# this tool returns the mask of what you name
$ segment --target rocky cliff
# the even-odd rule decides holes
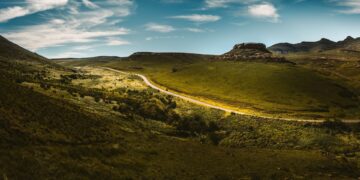
[[[277,57],[273,56],[271,52],[267,49],[265,45],[260,43],[244,43],[240,44],[236,44],[231,51],[228,52],[222,55],[216,57],[216,59],[221,60],[243,61],[256,61],[269,62],[290,63],[284,59],[286,58],[281,57]]]

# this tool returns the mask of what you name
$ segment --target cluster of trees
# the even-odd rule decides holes
[[[144,118],[145,119],[150,119],[164,122],[170,125],[174,126],[177,131],[176,135],[184,137],[202,137],[203,141],[208,141],[214,144],[218,144],[221,139],[216,132],[220,130],[219,126],[213,121],[208,121],[202,116],[193,114],[189,115],[184,115],[177,113],[176,108],[177,108],[177,104],[172,96],[164,95],[154,92],[150,90],[146,91],[140,91],[131,90],[127,91],[128,97],[115,100],[119,103],[113,107],[113,110],[129,116],[135,114]]]

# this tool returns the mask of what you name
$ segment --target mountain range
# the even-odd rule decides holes
[[[335,42],[325,38],[322,38],[321,40],[314,42],[303,42],[295,44],[286,43],[282,43],[276,44],[268,48],[271,51],[280,54],[296,53],[303,52],[319,52],[335,50],[337,51],[352,52],[359,52],[360,54],[360,38],[356,38],[356,39],[350,36],[347,37],[347,38],[342,41]]]

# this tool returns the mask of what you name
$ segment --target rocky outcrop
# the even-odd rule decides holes
[[[266,45],[265,45],[261,43],[243,43],[241,44],[236,44],[233,49],[234,50],[243,50],[247,49],[247,50],[251,49],[260,51],[265,52],[271,53],[266,49]]]
[[[285,63],[289,63],[291,62],[285,60],[285,58],[281,57],[277,57],[273,56],[271,52],[267,49],[265,45],[260,43],[244,43],[240,44],[236,44],[231,51],[215,58],[218,60],[222,60],[241,61],[251,61],[272,62]]]

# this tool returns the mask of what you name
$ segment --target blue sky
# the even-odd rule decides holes
[[[127,56],[135,52],[142,51],[171,52],[188,52],[210,54],[221,54],[231,49],[234,44],[244,42],[262,42],[269,46],[275,43],[284,42],[316,41],[323,37],[336,41],[341,40],[348,36],[360,37],[360,0],[0,0],[0,34],[22,46],[50,58],[71,57],[87,57],[104,55]]]

